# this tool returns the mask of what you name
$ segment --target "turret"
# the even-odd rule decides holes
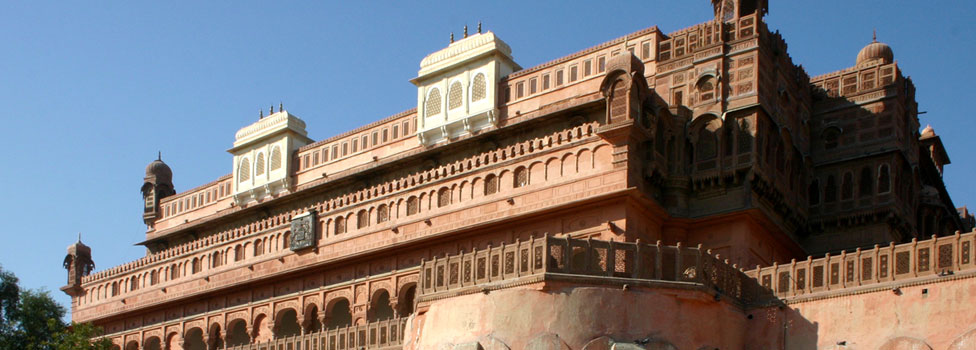
[[[161,159],[161,153],[158,158],[150,163],[146,168],[145,172],[144,183],[141,188],[144,204],[143,220],[151,229],[156,219],[161,216],[159,204],[160,200],[176,193],[172,181],[172,170]]]
[[[91,256],[91,249],[82,243],[79,235],[78,241],[67,247],[67,254],[63,262],[63,267],[68,270],[67,284],[60,289],[70,296],[78,296],[82,290],[81,285],[81,278],[88,275],[93,271],[95,266]]]

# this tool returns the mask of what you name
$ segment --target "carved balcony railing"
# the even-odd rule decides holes
[[[893,244],[868,250],[857,249],[853,252],[843,252],[838,255],[827,254],[824,258],[813,259],[781,265],[775,264],[770,267],[761,267],[745,272],[749,276],[757,280],[763,288],[779,298],[787,298],[800,297],[818,293],[858,288],[887,287],[890,282],[907,281],[919,278],[938,276],[949,276],[966,271],[976,271],[973,253],[973,248],[976,243],[976,232],[944,237],[933,237],[929,240],[911,242],[897,245]]]
[[[382,349],[400,349],[402,345],[407,318],[396,318],[368,323],[363,325],[343,327],[301,335],[276,339],[270,341],[250,344],[222,348],[228,350],[359,350]]]
[[[659,243],[652,245],[639,242],[622,242],[545,237],[487,248],[422,262],[420,281],[420,296],[443,295],[449,296],[477,292],[484,289],[502,288],[524,282],[530,282],[563,277],[593,277],[605,280],[623,282],[672,282],[723,294],[743,303],[755,301],[759,289],[756,283],[738,269],[699,247],[665,246]]]

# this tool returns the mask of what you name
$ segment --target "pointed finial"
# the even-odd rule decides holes
[[[450,43],[454,43],[454,34],[455,33],[451,32],[450,37]]]
[[[463,37],[466,38],[468,37],[468,28],[466,24],[463,29]]]
[[[262,120],[264,116],[263,113],[263,109],[259,109],[259,121],[261,118]]]
[[[76,242],[81,243],[81,234],[79,231],[78,236],[78,241]]]
[[[877,42],[877,34],[876,27],[873,31],[873,37],[872,41],[875,42]]]
[[[480,21],[479,20],[477,30],[480,35],[482,32],[482,22]]]
[[[158,156],[157,160],[161,161],[161,151],[158,151]]]
[[[274,114],[274,108],[273,103],[269,108],[269,117],[272,114]]]
[[[284,110],[283,107],[283,103],[281,102],[279,102],[279,112],[283,111]]]

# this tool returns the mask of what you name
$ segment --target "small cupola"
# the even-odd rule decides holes
[[[876,33],[875,32],[872,42],[860,50],[857,56],[856,63],[857,66],[878,62],[881,64],[889,64],[893,62],[893,50],[886,44],[877,41]]]
[[[410,81],[418,87],[417,113],[418,137],[423,145],[430,145],[494,126],[496,126],[498,83],[502,77],[522,68],[512,60],[510,47],[491,32],[482,33],[479,23],[478,32],[469,36],[465,26],[464,37],[460,40],[454,42],[452,33],[449,46],[425,57],[421,62],[418,76]]]
[[[145,223],[151,228],[156,219],[160,216],[159,207],[160,200],[168,196],[175,194],[174,186],[172,181],[173,175],[172,171],[169,166],[162,161],[160,152],[157,159],[148,164],[145,170],[144,182],[141,188],[144,206],[143,218]]]
[[[91,248],[81,242],[81,238],[79,233],[78,241],[67,247],[67,254],[63,261],[63,267],[68,271],[67,284],[60,289],[70,296],[78,296],[83,290],[81,287],[81,281],[82,277],[87,276],[94,270],[95,266],[91,256]]]

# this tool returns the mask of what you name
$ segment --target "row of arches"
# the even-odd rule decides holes
[[[313,303],[306,306],[302,313],[291,307],[281,309],[273,315],[258,313],[250,320],[239,317],[232,317],[223,323],[212,323],[208,326],[192,325],[182,332],[170,331],[163,337],[156,335],[148,336],[140,342],[136,339],[126,339],[124,349],[149,350],[204,350],[238,346],[318,332],[328,329],[333,329],[408,316],[413,313],[416,290],[415,283],[402,286],[395,305],[388,289],[379,289],[374,293],[368,305],[366,319],[356,319],[353,314],[350,300],[345,297],[337,297],[327,302],[323,310],[319,310],[319,306]],[[117,342],[114,349],[122,349]]]
[[[890,167],[886,162],[875,167],[866,165],[858,170],[847,170],[840,175],[830,174],[826,175],[824,184],[822,187],[819,179],[812,179],[808,189],[808,199],[811,206],[821,205],[821,197],[823,203],[831,203],[867,197],[877,194],[884,194],[892,192],[892,183]],[[855,173],[857,173],[856,180],[855,182]]]
[[[266,161],[265,152],[260,150],[255,154],[255,158],[253,164],[253,171],[251,160],[247,155],[240,158],[237,170],[237,180],[241,183],[251,180],[252,177],[256,178],[281,168],[282,164],[282,155],[280,146],[274,145],[270,152],[269,161]]]
[[[232,245],[227,245],[209,252],[203,253],[143,272],[87,288],[84,296],[79,299],[79,304],[84,305],[119,296],[144,288],[211,270],[235,263],[242,262],[249,258],[288,249],[290,237],[290,231],[267,233],[252,240]]]
[[[321,231],[334,235],[344,234],[353,229],[364,229],[375,224],[381,224],[392,219],[408,217],[424,212],[449,207],[453,204],[474,200],[481,197],[495,195],[499,193],[511,194],[510,190],[521,188],[574,174],[585,173],[609,168],[611,159],[611,147],[607,145],[599,145],[593,148],[585,147],[552,157],[544,161],[538,160],[525,165],[515,165],[508,168],[456,180],[449,184],[442,185],[437,188],[402,196],[398,198],[327,219],[320,223]]]

